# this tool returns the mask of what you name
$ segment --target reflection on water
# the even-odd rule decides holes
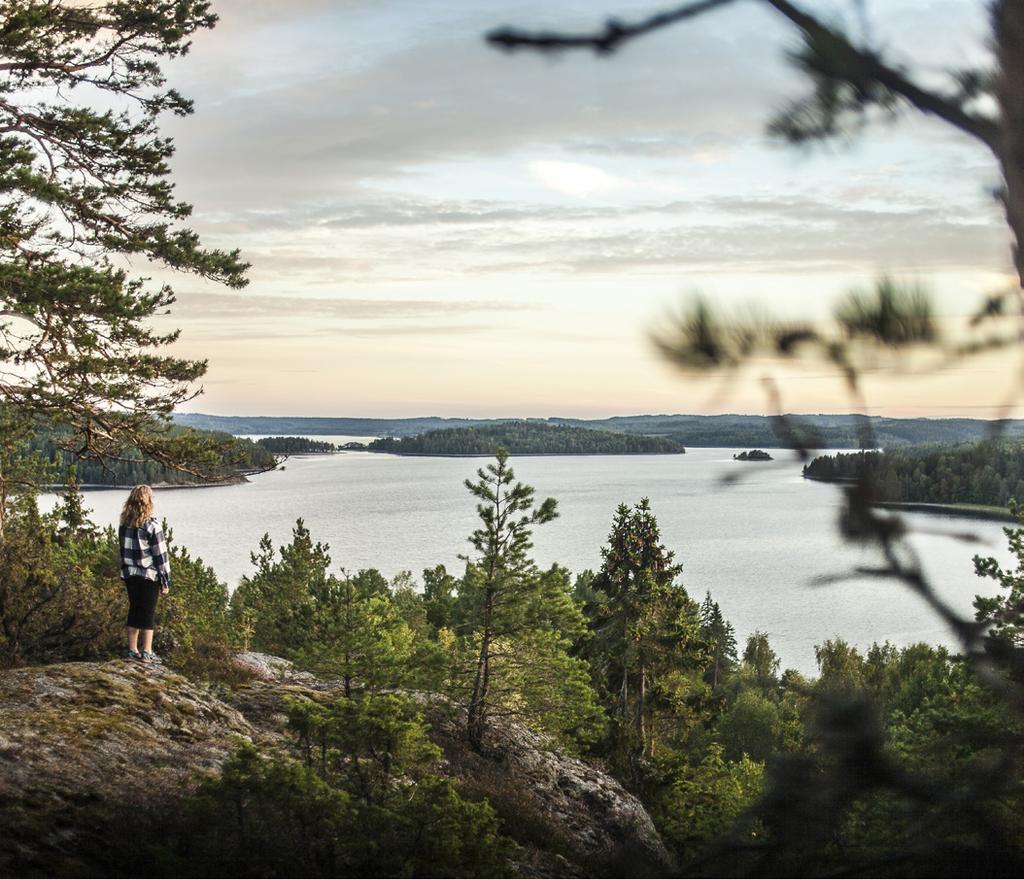
[[[785,666],[815,673],[813,645],[837,634],[863,647],[874,641],[951,643],[947,631],[921,601],[897,583],[862,578],[826,588],[808,585],[812,578],[879,561],[869,551],[844,544],[834,529],[839,497],[834,487],[801,479],[799,464],[785,451],[776,452],[775,464],[733,462],[734,449],[692,449],[684,456],[525,457],[513,460],[517,477],[535,486],[539,498],[555,496],[561,517],[535,531],[535,557],[542,566],[557,562],[575,572],[600,566],[600,547],[608,535],[615,506],[649,497],[662,529],[663,540],[683,564],[683,584],[696,599],[709,589],[736,628],[740,646],[756,627],[768,633]],[[204,559],[232,587],[250,568],[249,555],[265,531],[278,544],[287,540],[296,518],[303,517],[316,539],[329,543],[335,565],[352,570],[374,566],[388,576],[441,563],[458,570],[458,555],[470,551],[466,538],[475,526],[475,503],[462,484],[487,458],[407,458],[359,452],[290,458],[284,471],[257,475],[249,485],[160,491],[156,511],[170,522],[176,540]],[[1000,523],[914,514],[908,521],[921,530],[911,538],[942,596],[966,614],[976,592],[995,592],[996,584],[975,578],[971,558],[977,552],[1008,558]],[[98,524],[114,523],[125,491],[90,492],[86,499]],[[985,542],[973,546],[942,535],[967,530]],[[727,487],[721,478],[738,471],[745,478]]]

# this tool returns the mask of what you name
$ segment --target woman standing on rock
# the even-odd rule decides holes
[[[169,558],[163,534],[153,514],[154,499],[152,491],[148,485],[138,485],[132,489],[124,505],[120,518],[119,539],[122,575],[128,593],[129,607],[127,622],[127,658],[150,664],[161,661],[152,651],[154,618],[158,595],[168,593],[170,585],[170,571]],[[142,650],[138,650],[140,632],[142,637]]]

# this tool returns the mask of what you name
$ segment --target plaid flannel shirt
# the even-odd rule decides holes
[[[169,557],[163,534],[155,518],[150,518],[139,528],[123,526],[119,527],[119,542],[121,549],[121,560],[122,578],[139,577],[157,581],[166,586],[170,586],[170,568]]]

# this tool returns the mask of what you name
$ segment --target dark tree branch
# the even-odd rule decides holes
[[[490,44],[508,50],[531,48],[546,51],[556,51],[581,48],[590,49],[600,54],[609,54],[628,41],[735,2],[735,0],[698,0],[673,9],[659,13],[634,24],[627,24],[613,18],[608,19],[604,30],[596,33],[574,35],[556,32],[530,32],[510,27],[496,29],[488,33],[486,39]]]
[[[797,27],[804,35],[813,40],[827,39],[841,51],[843,64],[822,73],[855,85],[877,83],[901,97],[921,112],[936,116],[984,143],[996,152],[998,128],[993,120],[967,112],[956,100],[930,91],[913,82],[897,69],[884,63],[874,52],[856,47],[842,34],[786,0],[762,0]],[[571,49],[590,49],[600,54],[609,54],[628,41],[731,4],[735,0],[700,0],[655,15],[633,24],[624,23],[616,19],[609,19],[603,30],[587,34],[570,34],[558,32],[532,32],[509,27],[497,29],[488,33],[486,39],[492,45],[508,50],[528,48],[549,52]]]
[[[981,141],[993,151],[997,151],[998,126],[993,120],[966,112],[956,100],[927,90],[908,79],[901,71],[884,63],[876,53],[856,47],[841,33],[824,25],[815,17],[801,10],[787,0],[763,0],[795,25],[810,39],[819,41],[823,39],[835,44],[840,53],[839,57],[844,63],[822,73],[846,81],[855,86],[873,82],[883,86],[891,92],[900,96],[921,112],[937,117]]]

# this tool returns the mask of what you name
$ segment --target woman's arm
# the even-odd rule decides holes
[[[159,581],[165,592],[169,589],[171,580],[169,556],[165,540],[159,525],[154,521],[150,544],[154,565],[157,571]]]

